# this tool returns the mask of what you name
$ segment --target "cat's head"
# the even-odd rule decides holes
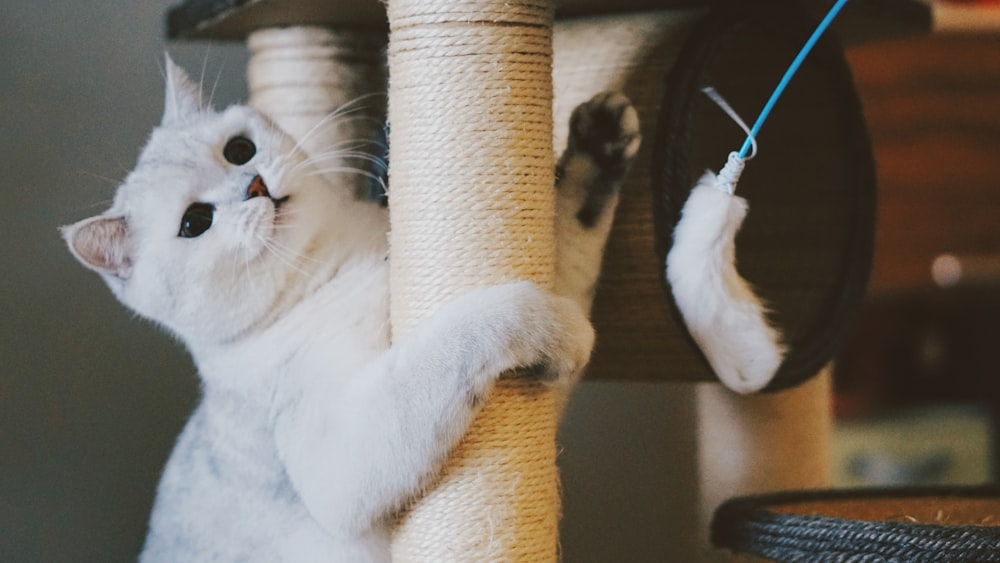
[[[315,255],[338,236],[337,227],[351,218],[342,208],[350,200],[329,187],[318,175],[310,174],[303,154],[285,134],[252,108],[236,105],[218,113],[202,105],[200,90],[183,71],[168,59],[165,110],[160,124],[154,129],[137,165],[119,188],[110,210],[62,229],[72,254],[86,267],[102,275],[117,297],[136,312],[163,325],[189,342],[230,340],[272,316],[297,292],[302,292],[330,255]]]

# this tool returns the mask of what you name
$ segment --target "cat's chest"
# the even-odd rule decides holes
[[[326,381],[348,378],[389,346],[387,287],[380,267],[366,267],[345,273],[299,302],[268,328],[199,360],[199,366],[206,380],[233,381],[266,388],[299,384],[306,385],[317,377]]]
[[[319,291],[298,305],[273,331],[272,338],[273,342],[284,342],[292,369],[309,369],[313,367],[341,368],[352,370],[367,362],[389,347],[388,290],[380,271],[353,276],[347,275]]]

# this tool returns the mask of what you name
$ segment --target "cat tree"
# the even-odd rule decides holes
[[[391,179],[392,317],[394,335],[401,335],[447,299],[468,288],[523,278],[551,286],[553,270],[554,150],[565,145],[565,125],[572,107],[600,90],[622,90],[634,100],[644,124],[645,146],[635,169],[645,172],[654,158],[659,106],[664,98],[664,77],[673,69],[689,31],[710,2],[624,0],[613,9],[658,9],[653,13],[554,21],[554,11],[569,15],[611,10],[604,2],[533,0],[390,0],[384,14],[377,2],[348,3],[280,0],[224,3],[189,0],[169,13],[168,32],[171,36],[249,38],[251,102],[297,138],[304,135],[328,113],[348,103],[356,112],[340,127],[309,137],[313,147],[326,146],[346,138],[372,138],[380,125],[383,99],[357,97],[385,89],[381,52],[388,20],[388,114],[392,127]],[[541,387],[515,376],[507,378],[446,467],[440,481],[402,515],[393,547],[394,561],[551,561],[557,557],[559,505],[555,442],[557,420],[553,398]],[[739,493],[825,486],[829,382],[821,376],[789,392],[740,399],[717,386],[698,386],[703,520],[723,498]],[[606,378],[711,381],[714,377],[664,293],[656,252],[647,176],[639,172],[624,189],[594,315],[600,342],[589,376]],[[809,365],[784,384],[799,383],[820,369],[825,359]],[[356,178],[358,194],[368,179]]]

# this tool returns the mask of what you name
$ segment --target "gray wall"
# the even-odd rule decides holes
[[[4,2],[0,11],[0,164],[3,197],[0,246],[4,275],[0,277],[0,561],[107,562],[132,560],[139,550],[158,475],[175,436],[197,397],[197,380],[191,362],[180,346],[119,306],[97,277],[78,267],[63,246],[56,227],[100,212],[108,203],[116,185],[133,164],[143,140],[159,117],[162,101],[162,18],[169,1]],[[657,562],[687,559],[680,555],[692,534],[692,519],[676,506],[692,504],[692,444],[685,438],[668,439],[674,420],[693,421],[689,390],[665,385],[601,384],[584,384],[566,418],[561,457],[565,506],[563,551],[566,562]],[[171,44],[173,58],[197,77],[204,63],[204,82],[210,86],[219,76],[215,105],[226,105],[244,97],[243,71],[246,58],[242,45]]]

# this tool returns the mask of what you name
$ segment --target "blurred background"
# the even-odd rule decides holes
[[[121,308],[97,277],[80,268],[64,248],[56,227],[102,212],[130,167],[162,108],[162,55],[168,47],[176,61],[214,90],[219,107],[244,99],[246,52],[241,44],[184,42],[168,45],[163,40],[163,16],[172,1],[7,2],[0,21],[0,165],[7,186],[0,227],[4,273],[0,278],[0,561],[130,562],[140,549],[160,469],[197,396],[196,371],[181,346]],[[1000,342],[1000,184],[1000,28],[958,31],[852,49],[848,53],[869,119],[879,170],[879,224],[875,267],[868,303],[837,364],[834,381],[836,422],[831,470],[835,484],[978,483],[997,480],[998,346]],[[697,485],[691,384],[586,382],[577,393],[564,422],[560,460],[564,487],[563,556],[568,563],[684,561],[698,534],[692,517],[672,507],[692,504]],[[932,264],[947,253],[967,267],[956,283],[932,276]]]

